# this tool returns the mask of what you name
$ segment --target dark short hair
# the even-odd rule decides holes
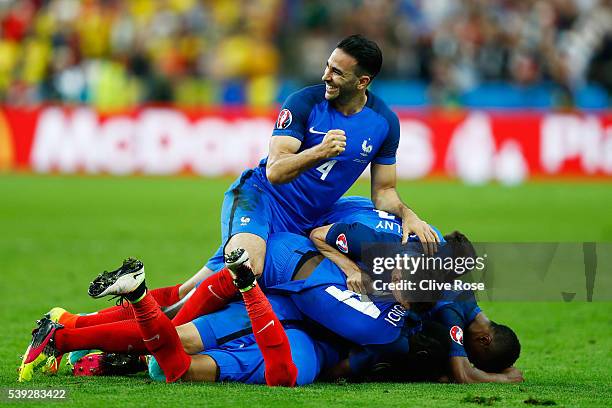
[[[519,340],[514,331],[507,326],[499,324],[491,321],[491,326],[493,330],[493,338],[489,346],[486,354],[483,358],[473,362],[476,367],[484,371],[491,373],[498,373],[513,365],[519,357],[521,348]]]
[[[373,78],[379,73],[382,65],[382,53],[377,44],[361,35],[352,35],[342,40],[336,47],[337,48],[342,50],[357,61],[358,74],[361,75],[365,74],[370,76]]]
[[[460,232],[456,230],[451,233],[443,236],[444,238],[450,246],[452,250],[453,257],[466,257],[475,258],[477,254],[475,249],[473,245],[467,236]]]

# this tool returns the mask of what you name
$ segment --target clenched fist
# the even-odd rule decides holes
[[[346,140],[345,131],[338,129],[332,129],[327,132],[322,141],[317,147],[321,155],[321,159],[325,159],[335,157],[341,154],[345,150],[346,146]]]

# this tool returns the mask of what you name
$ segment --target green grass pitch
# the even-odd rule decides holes
[[[91,311],[110,305],[107,301],[88,299],[85,289],[96,273],[119,264],[124,257],[135,256],[145,261],[150,287],[179,283],[198,269],[213,252],[220,238],[218,217],[223,193],[231,179],[169,178],[54,177],[23,175],[1,175],[0,180],[0,308],[2,327],[0,338],[0,386],[6,403],[6,388],[67,387],[68,399],[60,406],[262,406],[363,407],[394,406],[478,406],[478,401],[496,406],[529,406],[523,401],[542,404],[551,399],[559,406],[612,406],[612,303],[482,303],[487,315],[516,329],[524,349],[517,365],[524,370],[525,383],[516,385],[373,384],[320,384],[294,389],[275,389],[237,384],[157,384],[140,375],[130,378],[80,378],[69,376],[65,366],[57,377],[37,376],[25,386],[16,382],[18,359],[28,342],[34,321],[52,306],[60,305],[74,312]],[[460,229],[477,241],[612,241],[612,183],[581,183],[539,182],[511,188],[497,186],[467,187],[456,182],[435,181],[401,182],[399,193],[424,218],[444,230]],[[369,195],[369,183],[360,181],[351,192]],[[610,274],[610,265],[601,266]]]

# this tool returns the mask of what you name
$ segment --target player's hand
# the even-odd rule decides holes
[[[522,373],[520,370],[514,367],[509,367],[501,373],[505,375],[509,382],[523,382],[524,380]]]
[[[358,271],[351,274],[347,276],[347,288],[351,291],[361,294],[368,294],[372,287],[372,281],[370,277],[365,273]]]
[[[346,140],[345,131],[338,129],[333,129],[328,131],[321,142],[318,147],[321,155],[321,159],[325,159],[335,157],[341,154],[345,150],[346,146]]]
[[[402,244],[407,244],[409,233],[414,233],[419,239],[422,244],[424,252],[428,256],[433,256],[437,251],[437,245],[440,241],[438,236],[431,226],[419,218],[415,215],[402,218],[403,235],[402,238]]]

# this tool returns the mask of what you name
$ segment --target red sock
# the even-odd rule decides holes
[[[123,320],[125,321],[116,322],[81,328],[65,328],[58,330],[55,335],[55,340],[56,346],[59,352],[64,353],[77,350],[98,349],[107,352],[146,354],[147,350],[142,340],[138,325],[135,320]]]
[[[133,304],[135,314],[145,346],[150,353],[154,355],[158,363],[165,375],[168,383],[174,382],[181,378],[190,367],[191,360],[190,356],[185,353],[175,327],[172,323],[161,311],[159,306],[151,294],[147,293],[141,300]]]
[[[113,312],[119,308],[123,307],[125,307],[120,305],[118,306],[113,306],[103,309],[100,310],[96,313],[102,314],[100,313],[104,313]]]
[[[182,284],[178,284],[174,286],[152,289],[150,292],[160,307],[165,307],[170,306],[176,303],[180,300],[179,295],[179,289]]]
[[[108,310],[94,314],[82,316],[77,316],[74,327],[80,328],[122,321],[132,319],[134,319],[134,314],[131,304],[126,306],[116,306],[111,309],[113,310]]]
[[[293,362],[291,352],[289,341],[283,327],[274,312],[268,300],[257,285],[251,289],[242,293],[251,322],[255,338],[264,358],[266,383],[270,386],[295,386],[297,375],[297,368]]]
[[[179,289],[182,284],[177,284],[176,286],[172,286],[168,287],[158,288],[150,290],[150,292],[154,297],[160,306],[164,307],[172,305],[180,300],[179,297]],[[104,313],[113,312],[119,308],[125,307],[120,305],[121,306],[114,306],[103,309],[98,311],[99,314]]]
[[[198,287],[193,294],[185,303],[172,321],[175,327],[189,322],[198,317],[218,310],[229,302],[238,292],[228,269],[225,268],[204,280]]]

